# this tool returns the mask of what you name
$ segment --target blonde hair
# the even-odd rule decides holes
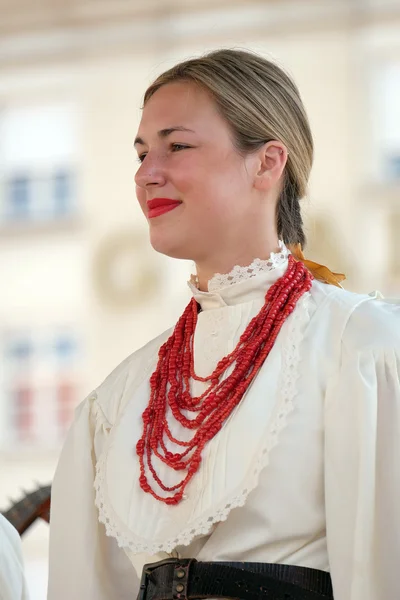
[[[244,154],[258,150],[268,141],[279,140],[285,145],[288,151],[288,159],[286,164],[282,189],[277,205],[276,222],[278,234],[286,244],[300,244],[304,247],[306,241],[300,207],[300,200],[305,196],[313,159],[313,140],[307,116],[298,89],[290,77],[274,63],[252,52],[240,50],[222,49],[207,54],[201,57],[183,61],[160,75],[148,88],[144,97],[144,105],[159,88],[167,84],[180,81],[188,81],[198,84],[208,91],[214,99],[220,113],[229,125],[233,135],[233,141],[238,151]]]

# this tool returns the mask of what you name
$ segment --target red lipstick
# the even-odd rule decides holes
[[[147,202],[148,209],[148,218],[154,218],[172,210],[181,204],[181,202],[173,199],[167,198],[155,198]]]

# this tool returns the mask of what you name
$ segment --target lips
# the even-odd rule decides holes
[[[155,198],[147,202],[148,209],[148,217],[153,218],[161,215],[172,210],[181,204],[181,202],[173,199],[167,198]]]
[[[156,198],[152,199],[147,202],[148,207],[150,210],[161,207],[174,205],[174,206],[179,204],[182,202],[173,199],[165,198]]]

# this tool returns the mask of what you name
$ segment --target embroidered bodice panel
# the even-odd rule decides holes
[[[310,315],[310,295],[306,294],[300,301],[298,307],[285,323],[267,360],[247,393],[214,439],[209,442],[203,452],[201,467],[186,489],[186,498],[177,506],[168,506],[143,493],[139,486],[139,472],[135,445],[141,434],[142,424],[141,415],[149,400],[149,377],[155,366],[155,357],[151,362],[141,384],[132,390],[132,401],[127,404],[110,433],[106,448],[98,462],[96,483],[98,512],[108,531],[131,556],[144,552],[154,556],[164,552],[170,553],[179,546],[187,546],[202,537],[209,535],[215,524],[226,520],[233,509],[244,505],[249,494],[257,485],[260,473],[265,466],[292,409],[294,392],[297,378],[301,343]],[[195,370],[200,377],[210,374],[219,360],[233,350],[247,325],[263,306],[267,290],[286,271],[287,259],[278,266],[216,292],[194,292],[196,298],[205,308],[199,315],[194,341]],[[172,486],[180,482],[181,476],[156,460],[154,464],[165,485]],[[193,435],[168,415],[172,435],[182,440],[188,439]],[[192,385],[192,393],[197,395],[203,392],[206,384],[195,381]]]

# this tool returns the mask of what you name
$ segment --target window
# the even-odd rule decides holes
[[[386,166],[387,176],[389,180],[400,180],[400,149],[398,153],[389,154],[386,159]],[[400,96],[399,99],[400,102]]]
[[[372,112],[374,120],[376,148],[372,143],[371,147],[374,152],[378,149],[380,160],[379,173],[377,173],[379,179],[389,182],[400,180],[400,65],[400,61],[387,61],[378,65],[372,80]]]
[[[22,338],[10,343],[8,351],[10,359],[16,362],[20,366],[28,361],[32,356],[32,352],[33,350],[31,340],[23,337]]]
[[[9,179],[6,189],[5,211],[8,218],[13,220],[28,219],[30,215],[30,179],[26,176],[17,176],[17,175]]]
[[[58,220],[70,216],[75,210],[75,195],[73,171],[65,169],[42,173],[33,172],[27,175],[12,175],[6,182],[5,188],[4,211],[4,218],[8,221],[39,221]]]
[[[0,114],[0,150],[1,154],[0,177],[4,184],[0,189],[0,204],[3,208],[1,218],[8,223],[24,221],[32,222],[55,221],[71,216],[77,208],[76,196],[77,192],[75,176],[78,152],[76,111],[72,105],[60,105],[40,106],[4,109]]]
[[[64,434],[72,421],[74,409],[76,405],[76,389],[72,382],[64,381],[60,381],[57,390],[57,416],[56,414],[58,428],[60,435]]]
[[[56,171],[53,176],[52,181],[52,192],[51,196],[53,201],[52,203],[54,208],[54,214],[61,217],[70,213],[72,209],[74,193],[73,192],[73,181],[72,172],[64,171]]]
[[[78,364],[79,344],[75,330],[62,328],[57,330],[9,331],[3,335],[3,375],[4,387],[0,392],[5,402],[5,432],[0,437],[7,446],[35,448],[36,447],[53,447],[61,442],[73,418],[73,412],[80,399],[80,382]]]
[[[395,278],[398,281],[400,281],[400,206],[399,210],[390,214],[388,221],[388,230],[390,247],[389,258],[389,267],[391,276]]]
[[[19,442],[23,443],[34,442],[34,390],[30,387],[21,385],[17,385],[9,397],[13,400],[12,407],[12,420],[11,425],[15,434],[14,439]]]
[[[76,351],[75,343],[73,339],[66,335],[61,335],[56,338],[54,345],[54,348],[56,355],[59,360],[64,361],[73,358]]]

